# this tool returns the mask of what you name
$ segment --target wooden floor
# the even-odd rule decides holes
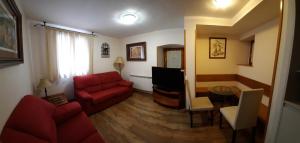
[[[216,111],[216,118],[215,116],[214,126],[210,126],[206,113],[200,113],[194,116],[194,121],[198,127],[190,128],[189,120],[189,116],[187,112],[183,110],[179,110],[171,109],[161,106],[154,102],[151,95],[137,92],[135,92],[130,98],[103,111],[93,115],[90,118],[97,129],[108,143],[223,143],[230,142],[231,140],[232,131],[229,125],[224,121],[224,129],[219,129],[218,125],[219,115]],[[246,130],[238,132],[237,143],[248,143],[250,140],[250,131]],[[262,142],[261,138],[257,137],[256,142]]]

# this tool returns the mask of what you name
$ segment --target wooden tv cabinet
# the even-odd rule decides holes
[[[172,108],[180,109],[185,107],[185,95],[183,91],[183,93],[174,91],[167,91],[159,89],[155,87],[153,87],[153,97],[154,101],[162,105]]]

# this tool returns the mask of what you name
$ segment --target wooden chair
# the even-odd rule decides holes
[[[226,119],[232,128],[233,129],[232,142],[233,143],[235,143],[237,132],[237,131],[241,129],[252,128],[252,138],[253,142],[255,141],[256,125],[257,121],[258,111],[260,106],[263,93],[263,89],[253,89],[255,90],[242,91],[240,97],[238,106],[232,106],[220,108],[220,128],[222,128],[222,115]]]
[[[198,97],[192,98],[190,94],[190,90],[189,88],[188,81],[185,82],[188,93],[189,99],[189,109],[190,119],[190,123],[191,129],[193,126],[193,113],[196,112],[206,111],[210,111],[211,115],[211,125],[213,125],[213,111],[214,107],[209,98],[207,97]]]

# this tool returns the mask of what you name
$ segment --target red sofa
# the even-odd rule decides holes
[[[9,118],[4,127],[0,137],[0,141],[3,143],[103,143],[105,142],[89,120],[85,113],[81,109],[80,105],[76,102],[72,102],[61,106],[55,106],[35,96],[27,95],[20,101]]]
[[[133,83],[129,81],[123,80],[119,73],[117,72],[107,72],[105,73],[94,74],[83,76],[76,76],[72,79],[74,80],[75,96],[81,105],[83,109],[87,114],[91,114],[100,111],[113,105],[127,98],[132,95],[133,91]]]

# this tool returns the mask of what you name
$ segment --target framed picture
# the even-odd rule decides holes
[[[24,61],[23,57],[22,36],[22,16],[15,3],[14,0],[0,0],[0,67],[8,66],[10,65],[23,63]]]
[[[101,58],[109,58],[110,56],[110,47],[108,43],[104,42],[103,44],[102,42],[101,49]]]
[[[126,45],[127,57],[127,61],[146,61],[146,42],[139,42],[141,43],[136,43],[128,44]]]
[[[222,38],[210,37],[209,40],[209,58],[212,59],[225,59],[226,57],[226,44],[227,40],[226,38]]]

